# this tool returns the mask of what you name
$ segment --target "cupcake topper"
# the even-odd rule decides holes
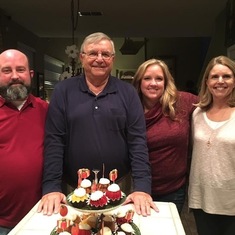
[[[93,180],[91,188],[91,192],[93,192],[97,191],[98,186],[97,185],[96,181],[94,180]]]
[[[103,164],[103,169],[102,176],[104,179],[105,167],[104,162]]]
[[[95,175],[95,182],[97,185],[98,181],[98,176],[97,176],[100,170],[96,169],[94,169],[92,170]]]
[[[67,219],[63,218],[57,221],[57,227],[61,229],[63,231],[64,231],[69,227],[70,223],[71,222]]]
[[[84,179],[88,178],[90,175],[90,170],[86,168],[81,168],[83,169],[79,169],[79,173],[81,178]]]
[[[60,211],[59,212],[62,217],[65,217],[68,213],[68,209],[66,205],[62,204],[60,206]]]
[[[70,221],[65,218],[66,217],[68,213],[68,209],[66,205],[62,204],[60,206],[60,210],[59,212],[62,217],[62,219],[59,219],[57,222],[58,229],[59,228],[63,230],[63,231],[69,227],[69,225]]]
[[[101,231],[101,235],[104,235],[104,221],[102,219]]]
[[[79,188],[81,184],[82,179],[80,175],[80,171],[78,169],[77,173],[78,177],[78,184],[77,188]]]
[[[82,168],[77,171],[78,177],[78,187],[79,189],[82,179],[85,179],[89,177],[90,175],[90,170],[86,168]]]
[[[110,171],[109,175],[109,179],[114,183],[117,178],[117,173],[118,175],[117,170],[118,169],[113,169],[115,170]]]
[[[132,210],[128,210],[126,213],[125,219],[126,219],[128,223],[132,221],[133,217],[135,212]]]
[[[94,179],[91,187],[91,191],[93,192],[97,190],[98,184],[98,176],[97,176],[100,170],[96,169],[94,169],[92,170],[95,175],[95,179]]]

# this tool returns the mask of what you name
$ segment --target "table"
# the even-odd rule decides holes
[[[155,202],[160,211],[159,214],[152,210],[151,212],[151,216],[145,217],[135,214],[133,219],[134,223],[138,226],[141,232],[141,235],[186,235],[184,230],[177,210],[175,204],[171,203],[163,202]],[[8,235],[50,235],[51,232],[56,225],[57,221],[61,217],[58,213],[51,216],[46,216],[41,213],[37,213],[37,203],[22,220],[13,229]],[[133,209],[133,204],[129,204],[122,207],[130,207],[127,209]],[[68,206],[69,212],[77,209]]]

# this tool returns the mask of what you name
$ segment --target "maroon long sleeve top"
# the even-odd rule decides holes
[[[184,92],[180,92],[179,99],[177,105],[177,110],[179,121],[173,121],[168,117],[163,115],[162,111],[162,107],[160,103],[157,103],[155,107],[145,114],[147,130],[147,138],[152,175],[152,194],[158,196],[167,194],[175,191],[184,185],[186,181],[188,152],[190,129],[191,115],[196,106],[192,104],[197,102],[197,96]]]

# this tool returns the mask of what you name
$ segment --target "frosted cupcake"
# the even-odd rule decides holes
[[[98,216],[96,215],[91,215],[87,218],[86,218],[85,222],[89,225],[91,225],[89,226],[93,229],[97,229],[99,225],[99,223]]]
[[[118,235],[126,235],[126,233],[122,231],[118,231],[117,234]]]
[[[126,211],[122,210],[120,212],[119,210],[116,216],[116,223],[119,225],[123,224],[127,222],[126,215]]]
[[[110,184],[112,185],[108,186],[106,193],[107,198],[108,197],[110,204],[113,204],[114,205],[118,203],[122,197],[122,193],[118,184],[112,183],[114,184]]]
[[[91,186],[92,184],[90,180],[88,179],[84,179],[81,181],[81,185],[80,186],[85,189],[87,194],[90,194],[91,192]]]
[[[71,233],[66,231],[62,231],[64,232],[60,232],[59,235],[71,235]]]
[[[99,190],[105,193],[107,189],[110,184],[110,180],[107,178],[100,178],[99,182],[98,187]]]
[[[75,207],[80,208],[84,207],[87,203],[87,202],[89,195],[87,194],[85,189],[83,188],[79,188],[75,189],[73,193],[69,198],[69,202]]]
[[[108,227],[102,227],[104,228],[100,230],[97,234],[98,235],[112,235],[113,234],[110,228]]]
[[[77,224],[81,222],[81,219],[79,215],[74,213],[68,213],[68,216],[67,214],[66,219],[70,220],[71,221],[71,225],[72,224],[76,223]]]
[[[120,231],[124,232],[126,235],[133,235],[134,234],[134,230],[130,224],[129,223],[125,223],[120,226]]]
[[[89,204],[93,209],[101,209],[106,208],[104,207],[108,204],[108,200],[107,198],[102,191],[96,191],[94,192],[90,195]]]
[[[92,234],[91,229],[91,228],[88,224],[84,223],[80,222],[82,223],[79,223],[78,230],[78,234],[81,235],[91,235]]]
[[[104,225],[105,227],[109,227],[113,233],[116,229],[116,225],[115,220],[113,217],[114,216],[109,215],[105,215],[103,218]]]

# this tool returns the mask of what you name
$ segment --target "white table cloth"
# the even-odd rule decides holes
[[[186,235],[184,230],[177,210],[175,204],[171,203],[159,202],[155,202],[160,211],[159,214],[152,210],[151,212],[151,216],[146,217],[140,216],[135,213],[133,220],[134,222],[139,228],[141,232],[141,235]],[[9,234],[10,235],[50,235],[51,232],[56,225],[57,221],[61,217],[58,213],[51,216],[46,216],[41,213],[37,213],[37,203],[31,210]],[[125,207],[130,207],[131,210],[134,206],[131,204],[125,205]],[[73,208],[68,206],[70,212],[76,210]]]

